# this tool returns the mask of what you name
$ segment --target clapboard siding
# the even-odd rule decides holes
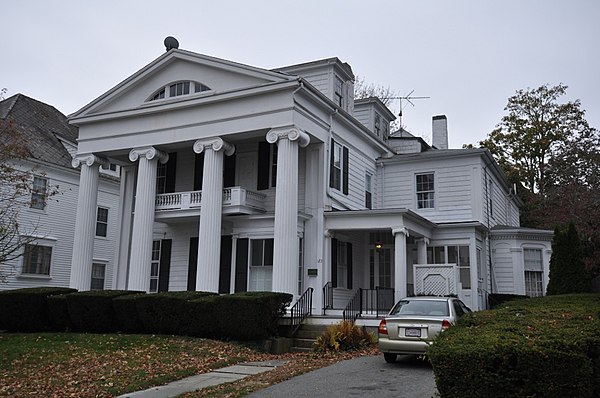
[[[20,213],[19,222],[22,227],[21,233],[39,237],[39,244],[52,246],[52,257],[49,278],[41,277],[33,277],[21,275],[22,265],[22,258],[17,259],[3,266],[1,272],[9,276],[5,283],[0,283],[0,290],[39,286],[58,287],[69,287],[78,193],[79,175],[75,170],[64,170],[39,166],[36,171],[48,178],[50,186],[58,186],[59,193],[49,198],[46,208],[42,210],[31,209],[25,206]],[[109,289],[112,278],[115,246],[116,223],[119,187],[117,182],[106,180],[101,178],[98,196],[98,205],[109,208],[109,221],[116,221],[109,224],[108,238],[95,238],[94,259],[98,260],[102,259],[106,264],[105,286]]]
[[[494,245],[493,252],[493,269],[497,292],[498,293],[514,294],[515,290],[514,271],[514,267],[512,254],[510,250],[510,245],[503,243],[498,243]]]
[[[316,71],[305,73],[301,73],[302,77],[312,85],[328,97],[333,99],[333,95],[331,85],[331,76],[328,69],[324,70]]]

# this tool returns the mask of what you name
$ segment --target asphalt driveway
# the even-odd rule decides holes
[[[410,356],[398,356],[397,363],[389,364],[385,362],[382,355],[377,356],[360,357],[340,362],[336,364],[307,373],[249,395],[247,397],[292,397],[296,398],[307,397],[325,397],[329,398],[344,397],[357,397],[370,396],[380,398],[384,397],[429,398],[435,396],[435,385],[433,371],[430,364]]]

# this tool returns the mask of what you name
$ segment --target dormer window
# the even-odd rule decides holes
[[[379,114],[375,114],[375,118],[374,125],[375,134],[379,137],[381,136],[381,118]]]
[[[172,83],[160,89],[151,96],[148,100],[148,102],[162,99],[176,97],[178,96],[189,95],[191,92],[196,93],[212,90],[209,87],[199,82],[191,81],[179,81],[181,82]]]
[[[337,76],[335,76],[334,91],[334,99],[337,105],[341,107],[345,106],[344,105],[343,86],[343,81]]]

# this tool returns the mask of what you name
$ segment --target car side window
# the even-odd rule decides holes
[[[472,312],[470,308],[465,305],[462,301],[459,301],[459,303],[461,307],[462,308],[464,313],[468,313]]]
[[[454,302],[453,300],[453,306],[456,313],[457,317],[461,317],[465,313],[459,302],[455,300]]]

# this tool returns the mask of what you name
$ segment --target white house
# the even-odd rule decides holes
[[[4,142],[17,134],[23,140],[29,156],[25,159],[13,161],[14,167],[29,174],[33,191],[29,197],[7,202],[0,200],[0,206],[14,206],[18,211],[19,232],[27,243],[22,248],[22,256],[0,265],[0,290],[44,286],[48,287],[69,286],[79,182],[79,171],[71,166],[72,157],[77,151],[77,128],[68,123],[67,117],[53,107],[21,94],[17,94],[0,102],[0,138]],[[90,236],[94,243],[94,251],[90,263],[85,265],[89,270],[86,289],[113,289],[115,276],[113,259],[116,231],[115,222],[117,215],[120,185],[116,173],[109,168],[103,171],[96,188],[97,196],[93,209],[93,229]],[[4,198],[12,192],[4,181],[0,185],[0,195]],[[56,195],[49,195],[49,191],[56,191]]]
[[[171,47],[168,51],[69,117],[80,130],[75,164],[81,167],[79,196],[70,284],[81,290],[87,289],[97,243],[92,230],[96,221],[98,164],[110,162],[121,167],[121,188],[118,215],[110,223],[118,240],[114,256],[116,288],[149,291],[203,290],[224,293],[251,290],[287,291],[297,298],[310,287],[314,289],[313,308],[343,308],[359,287],[366,292],[393,292],[395,298],[437,287],[459,294],[471,308],[484,308],[488,292],[543,294],[547,282],[551,232],[519,228],[519,202],[497,164],[485,149],[447,149],[447,124],[445,116],[433,117],[433,146],[403,131],[390,135],[388,126],[394,116],[378,99],[354,100],[354,75],[350,66],[335,57],[273,70],[262,69]]]

